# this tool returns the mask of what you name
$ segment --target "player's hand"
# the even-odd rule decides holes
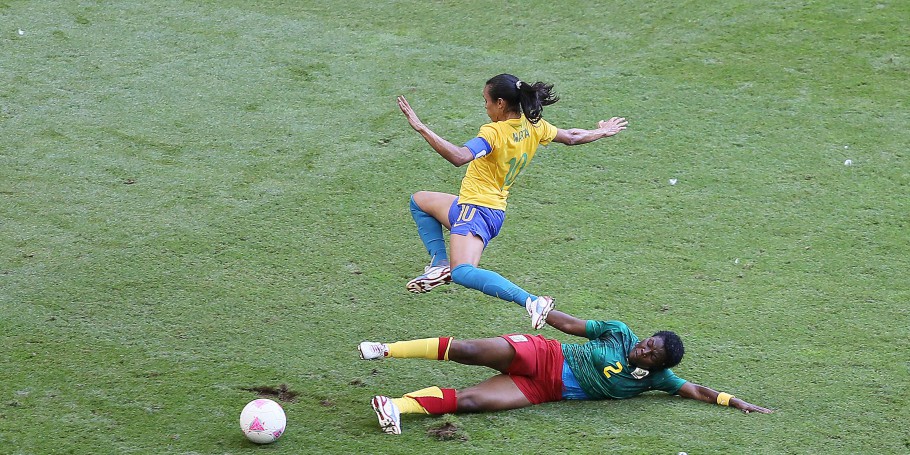
[[[398,96],[397,99],[398,105],[401,110],[407,119],[412,128],[418,131],[423,128],[424,128],[424,124],[420,120],[414,111],[410,106],[407,100],[402,96]]]
[[[609,137],[614,135],[627,128],[628,122],[625,118],[619,117],[613,117],[609,120],[605,121],[601,120],[598,124],[599,129],[604,132],[604,137]]]
[[[751,412],[757,412],[767,414],[774,412],[772,410],[749,403],[739,399],[735,399],[730,405],[740,410],[747,414]]]

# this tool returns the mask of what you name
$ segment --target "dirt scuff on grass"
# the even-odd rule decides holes
[[[297,402],[299,393],[291,390],[287,384],[281,384],[277,387],[267,386],[256,386],[242,389],[247,391],[256,392],[260,398],[275,399],[285,402]]]
[[[428,429],[427,434],[432,437],[438,440],[443,441],[455,440],[462,441],[467,441],[468,439],[467,435],[462,432],[460,428],[451,422],[446,422],[440,426]]]

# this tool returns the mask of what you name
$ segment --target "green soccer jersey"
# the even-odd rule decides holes
[[[563,344],[562,348],[566,362],[582,388],[590,399],[612,398],[616,399],[629,398],[650,390],[659,390],[674,394],[687,382],[678,377],[669,369],[654,371],[642,379],[636,379],[630,374],[633,368],[628,364],[627,356],[639,339],[628,327],[625,323],[618,321],[603,321],[587,320],[586,325],[586,334],[590,341],[583,344]]]

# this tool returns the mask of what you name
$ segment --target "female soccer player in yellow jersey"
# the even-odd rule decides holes
[[[622,116],[599,122],[596,129],[558,129],[542,118],[542,108],[559,100],[553,92],[553,85],[542,82],[528,84],[509,74],[500,74],[488,80],[483,89],[486,112],[491,121],[481,127],[477,136],[459,147],[436,134],[421,121],[403,96],[398,97],[398,105],[410,124],[430,145],[436,152],[455,166],[469,164],[458,195],[426,191],[417,192],[411,197],[410,208],[421,239],[431,257],[431,263],[421,275],[407,283],[407,290],[420,294],[451,281],[495,297],[514,302],[526,308],[536,330],[544,326],[547,314],[553,307],[552,297],[533,295],[493,271],[477,268],[482,253],[490,240],[498,234],[504,221],[509,190],[524,167],[532,160],[539,145],[546,145],[553,141],[568,145],[579,145],[615,135],[627,127],[628,122]],[[450,230],[451,258],[447,255],[442,226]]]

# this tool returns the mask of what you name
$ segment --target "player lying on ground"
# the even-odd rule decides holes
[[[686,398],[737,408],[746,413],[752,412],[771,413],[769,409],[751,404],[728,393],[720,392],[679,378],[669,369],[679,363],[684,353],[682,341],[674,332],[662,331],[640,341],[623,322],[583,320],[553,309],[545,318],[547,323],[564,333],[589,338],[585,344],[565,344],[537,335],[516,334],[484,339],[458,340],[448,337],[423,339],[391,343],[363,342],[358,347],[362,359],[371,360],[386,357],[447,360],[469,365],[487,366],[501,373],[464,390],[431,387],[407,394],[400,398],[375,396],[371,403],[383,431],[392,434],[401,434],[400,414],[443,414],[509,410],[552,401],[612,399],[629,398],[650,390],[660,390]]]

